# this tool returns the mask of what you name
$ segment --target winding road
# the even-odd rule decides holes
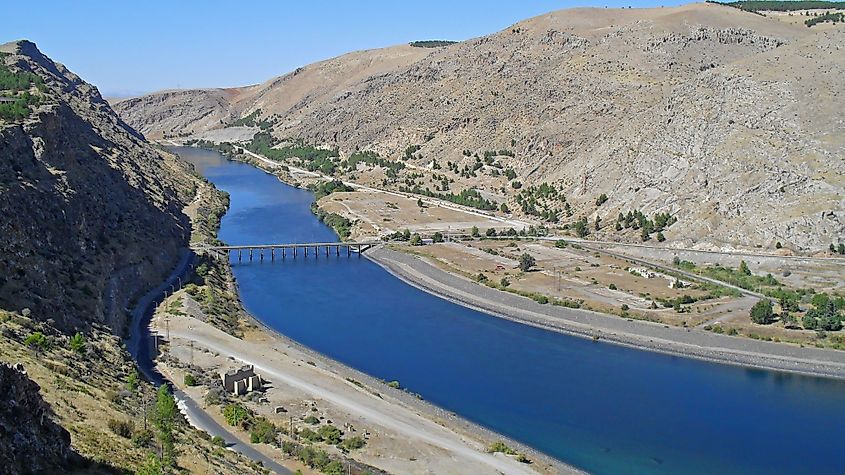
[[[127,350],[136,362],[139,369],[144,376],[157,387],[169,383],[166,378],[157,371],[150,352],[150,333],[148,325],[156,307],[184,277],[192,266],[194,254],[186,249],[175,268],[163,283],[143,296],[131,312],[130,334],[126,342]],[[238,452],[279,474],[286,475],[292,472],[254,448],[241,442],[235,435],[219,424],[201,408],[198,402],[182,391],[170,384],[178,406],[191,425],[213,436],[220,436],[225,442],[228,449]]]

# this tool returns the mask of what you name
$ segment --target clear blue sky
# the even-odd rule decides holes
[[[257,83],[307,64],[355,50],[380,47],[426,39],[464,40],[500,30],[519,20],[557,9],[579,6],[615,7],[672,5],[682,2],[667,0],[605,1],[585,0],[436,0],[414,1],[394,0],[346,1],[340,0],[276,1],[156,0],[132,2],[111,0],[55,1],[4,2],[0,43],[23,38],[34,41],[45,54],[60,62],[99,88],[104,95],[128,95],[168,88],[235,86]]]

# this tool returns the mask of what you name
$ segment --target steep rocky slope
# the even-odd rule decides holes
[[[367,148],[397,160],[409,144],[421,144],[424,158],[473,165],[461,151],[512,150],[516,156],[500,160],[515,169],[523,184],[552,183],[561,188],[574,211],[572,218],[600,216],[608,224],[620,213],[637,207],[648,213],[671,212],[679,222],[665,233],[669,241],[706,247],[772,245],[778,242],[798,250],[818,250],[845,238],[845,128],[841,119],[845,86],[844,28],[821,31],[714,4],[693,4],[675,8],[563,10],[520,22],[501,32],[442,48],[425,50],[379,69],[371,65],[361,76],[346,81],[322,80],[338,71],[352,70],[362,56],[372,63],[383,61],[377,50],[352,54],[309,66],[259,86],[239,89],[227,112],[241,118],[260,109],[259,117],[271,120],[274,136],[339,147],[342,153]],[[151,135],[205,130],[207,123],[193,120],[193,113],[179,117],[155,105],[162,98],[155,93],[134,103],[118,103],[119,114]],[[512,187],[456,177],[458,183],[504,194],[514,210]],[[599,209],[594,204],[602,192],[610,198]],[[296,82],[307,74],[307,84]]]
[[[62,330],[82,329],[95,322],[109,325],[117,335],[124,332],[126,310],[132,300],[161,279],[177,261],[190,233],[189,222],[181,210],[193,192],[195,178],[176,160],[145,143],[140,135],[120,120],[92,86],[39,52],[31,42],[18,42],[2,46],[4,64],[10,72],[32,72],[44,81],[40,89],[31,91],[41,99],[22,120],[0,122],[0,250],[0,308],[17,311],[28,307],[36,319],[51,320]]]
[[[21,365],[12,366],[0,362],[0,386],[6,389],[0,395],[0,447],[4,447],[0,454],[0,462],[4,468],[4,473],[21,473],[57,471],[70,464],[73,454],[70,447],[70,434],[52,420],[52,408],[44,402],[39,393],[40,387],[27,377],[25,369]]]
[[[134,363],[122,343],[128,311],[136,298],[158,284],[177,262],[192,232],[192,224],[183,211],[190,200],[194,211],[216,196],[215,191],[172,155],[149,145],[137,132],[123,123],[92,86],[39,52],[33,43],[21,41],[0,46],[0,187],[0,441],[0,473],[130,473],[145,467],[144,473],[154,473],[164,444],[151,423],[155,388],[140,379]],[[173,428],[167,438],[175,441],[178,469],[193,473],[265,473],[262,469],[234,452],[212,445],[209,435],[193,429],[179,415],[171,418]],[[209,225],[200,222],[198,232]]]

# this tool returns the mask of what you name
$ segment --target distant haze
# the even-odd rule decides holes
[[[132,7],[125,3],[98,0],[85,2],[44,1],[34,12],[32,4],[15,2],[4,5],[4,17],[16,20],[4,23],[1,42],[28,38],[50,57],[61,58],[67,66],[98,87],[105,97],[128,97],[160,89],[239,86],[256,83],[307,64],[355,50],[381,47],[427,39],[462,40],[494,32],[522,19],[554,10],[576,6],[609,6],[614,7],[675,5],[681,2],[642,1],[638,2],[526,0],[515,2],[473,0],[461,1],[395,2],[384,0],[361,2],[335,2],[324,0],[305,2],[250,2],[249,8],[221,1],[145,2]]]

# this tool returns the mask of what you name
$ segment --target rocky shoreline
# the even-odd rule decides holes
[[[365,256],[408,284],[452,302],[509,320],[571,335],[603,341],[649,351],[731,365],[801,374],[811,376],[845,379],[845,352],[804,347],[715,334],[707,331],[668,326],[651,322],[623,319],[584,310],[539,304],[530,299],[486,287],[440,269],[418,257],[383,247],[366,252]]]

